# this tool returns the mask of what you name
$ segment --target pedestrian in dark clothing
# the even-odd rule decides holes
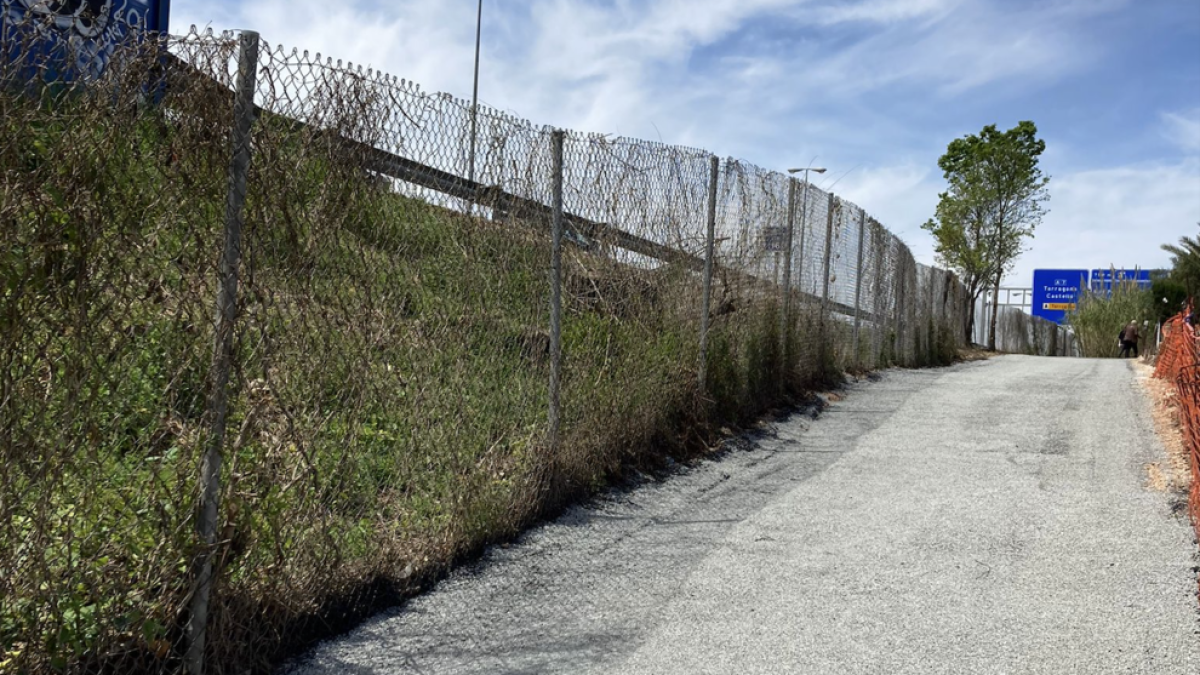
[[[1138,349],[1138,343],[1140,338],[1136,321],[1130,321],[1128,325],[1123,329],[1120,335],[1120,357],[1125,358],[1129,356],[1131,351],[1133,357],[1137,358],[1139,354]]]

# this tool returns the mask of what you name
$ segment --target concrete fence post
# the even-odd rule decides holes
[[[549,425],[548,440],[552,452],[558,451],[561,414],[562,350],[562,248],[563,220],[564,147],[565,132],[556,129],[551,135],[552,173],[552,243],[550,276],[551,296],[550,319],[550,371],[549,394]]]
[[[251,154],[251,134],[256,112],[254,102],[259,50],[259,35],[251,30],[240,33],[238,69],[231,140],[231,151],[222,254],[219,263],[219,282],[214,331],[214,349],[210,370],[210,387],[207,405],[209,420],[208,437],[201,468],[201,492],[197,512],[198,553],[194,565],[194,585],[186,631],[187,649],[185,657],[187,670],[192,675],[202,675],[205,667],[206,633],[214,576],[214,558],[218,527],[223,444],[226,430],[228,405],[228,386],[232,365],[242,241],[243,216]]]
[[[703,295],[700,334],[700,349],[698,371],[698,385],[701,392],[706,392],[708,336],[710,321],[712,288],[715,248],[715,231],[720,160],[715,155],[710,158],[710,175],[708,195]]]

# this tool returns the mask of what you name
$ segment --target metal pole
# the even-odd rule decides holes
[[[803,292],[803,273],[806,232],[807,204],[807,200],[809,184],[807,179],[808,175],[806,168],[801,202],[800,235],[800,241],[797,254],[798,258],[798,265],[800,268],[800,277],[797,284]]]
[[[468,180],[474,189],[476,156],[477,130],[478,96],[479,71],[481,36],[482,0],[478,0],[477,15],[477,30],[475,48],[472,104],[470,118],[470,138]],[[478,195],[473,193],[470,208],[473,214]]]
[[[201,468],[201,491],[196,528],[200,546],[195,566],[195,586],[186,631],[187,643],[186,666],[190,675],[202,675],[204,668],[206,630],[214,570],[213,560],[218,527],[222,450],[226,429],[228,402],[227,389],[232,366],[244,206],[251,153],[251,130],[256,111],[254,103],[259,47],[259,34],[251,30],[240,33],[238,78],[234,110],[234,119],[222,256],[219,262],[220,285],[216,304],[215,345],[210,371],[211,387],[207,408],[210,416],[209,436]]]
[[[840,208],[836,196],[830,193],[829,200],[823,267],[822,298],[821,304],[819,340],[822,367],[824,367],[827,360],[828,348],[828,338],[826,328],[831,269],[832,235],[835,209]]]
[[[707,353],[711,306],[712,284],[715,249],[715,228],[719,171],[719,159],[715,155],[710,158],[710,177],[708,201],[703,300],[702,305],[698,378],[698,385],[701,392],[706,391]]]
[[[549,407],[549,443],[552,451],[557,452],[559,441],[559,432],[561,415],[562,347],[561,339],[562,303],[561,272],[562,258],[561,254],[563,225],[563,179],[564,169],[563,150],[565,133],[559,129],[552,133],[552,176],[553,202],[551,272],[550,360]]]
[[[860,306],[861,298],[865,232],[866,226],[866,216],[865,211],[860,211],[860,218],[856,270],[856,281],[854,305],[855,313],[853,332],[854,363],[856,367],[860,367],[860,347],[859,342],[862,310]]]
[[[879,368],[882,363],[882,349],[884,333],[886,329],[886,298],[884,293],[885,271],[885,266],[887,255],[887,241],[882,234],[875,220],[870,219],[867,226],[871,230],[873,254],[873,265],[876,271],[873,283],[873,322],[870,341],[871,363],[873,368]]]
[[[780,356],[786,368],[790,365],[789,351],[791,280],[791,270],[793,258],[792,249],[794,244],[795,204],[796,180],[789,177],[789,184],[787,208],[787,232],[785,248],[780,316]]]
[[[840,208],[839,203],[835,195],[831,193],[829,197],[829,206],[827,216],[827,224],[824,257],[823,262],[822,308],[822,313],[827,308],[830,283],[833,222],[834,224],[834,210]]]

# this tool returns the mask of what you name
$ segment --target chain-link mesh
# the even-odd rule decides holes
[[[16,673],[96,669],[100,660],[121,672],[161,661],[176,649],[178,616],[186,604],[199,455],[206,436],[206,387],[213,346],[212,321],[228,152],[222,141],[232,113],[224,100],[208,93],[229,85],[228,79],[178,79],[162,90],[163,65],[152,45],[124,44],[104,74],[63,84],[55,64],[81,62],[68,51],[64,60],[33,47],[41,42],[36,31],[4,22],[0,58],[0,360],[0,586],[0,671]],[[171,39],[170,50],[217,73],[234,52],[230,39]]]
[[[801,180],[733,159],[716,165],[704,150],[570,132],[564,137],[497,111],[426,93],[410,82],[282,47],[263,45],[249,74],[234,35],[195,34],[122,46],[99,75],[60,85],[33,49],[5,48],[1,67],[0,387],[0,667],[14,672],[177,671],[191,644],[198,644],[213,674],[267,665],[325,622],[362,615],[374,601],[597,485],[616,471],[713,438],[710,430],[741,423],[846,371],[948,363],[962,343],[967,293],[950,273],[917,264],[906,246],[860,208]],[[241,75],[254,86],[248,172],[237,168],[235,93]],[[555,176],[562,180],[561,335],[551,317]],[[715,204],[712,285],[704,285],[710,197]],[[1026,330],[1039,353],[1057,353],[1053,335]],[[561,411],[551,401],[561,344]],[[206,564],[215,572],[211,592],[198,581]],[[38,34],[5,29],[6,44]],[[218,291],[237,299],[222,315]]]

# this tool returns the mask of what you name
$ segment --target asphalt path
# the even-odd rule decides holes
[[[732,444],[724,456],[581,506],[457,572],[430,593],[372,619],[348,635],[329,641],[284,670],[294,675],[592,673],[671,674],[814,673],[1200,673],[1200,614],[1197,610],[1196,544],[1184,516],[1175,514],[1178,497],[1147,488],[1146,464],[1164,459],[1147,406],[1129,362],[1009,356],[934,370],[894,371],[849,386],[819,415],[796,413]]]

